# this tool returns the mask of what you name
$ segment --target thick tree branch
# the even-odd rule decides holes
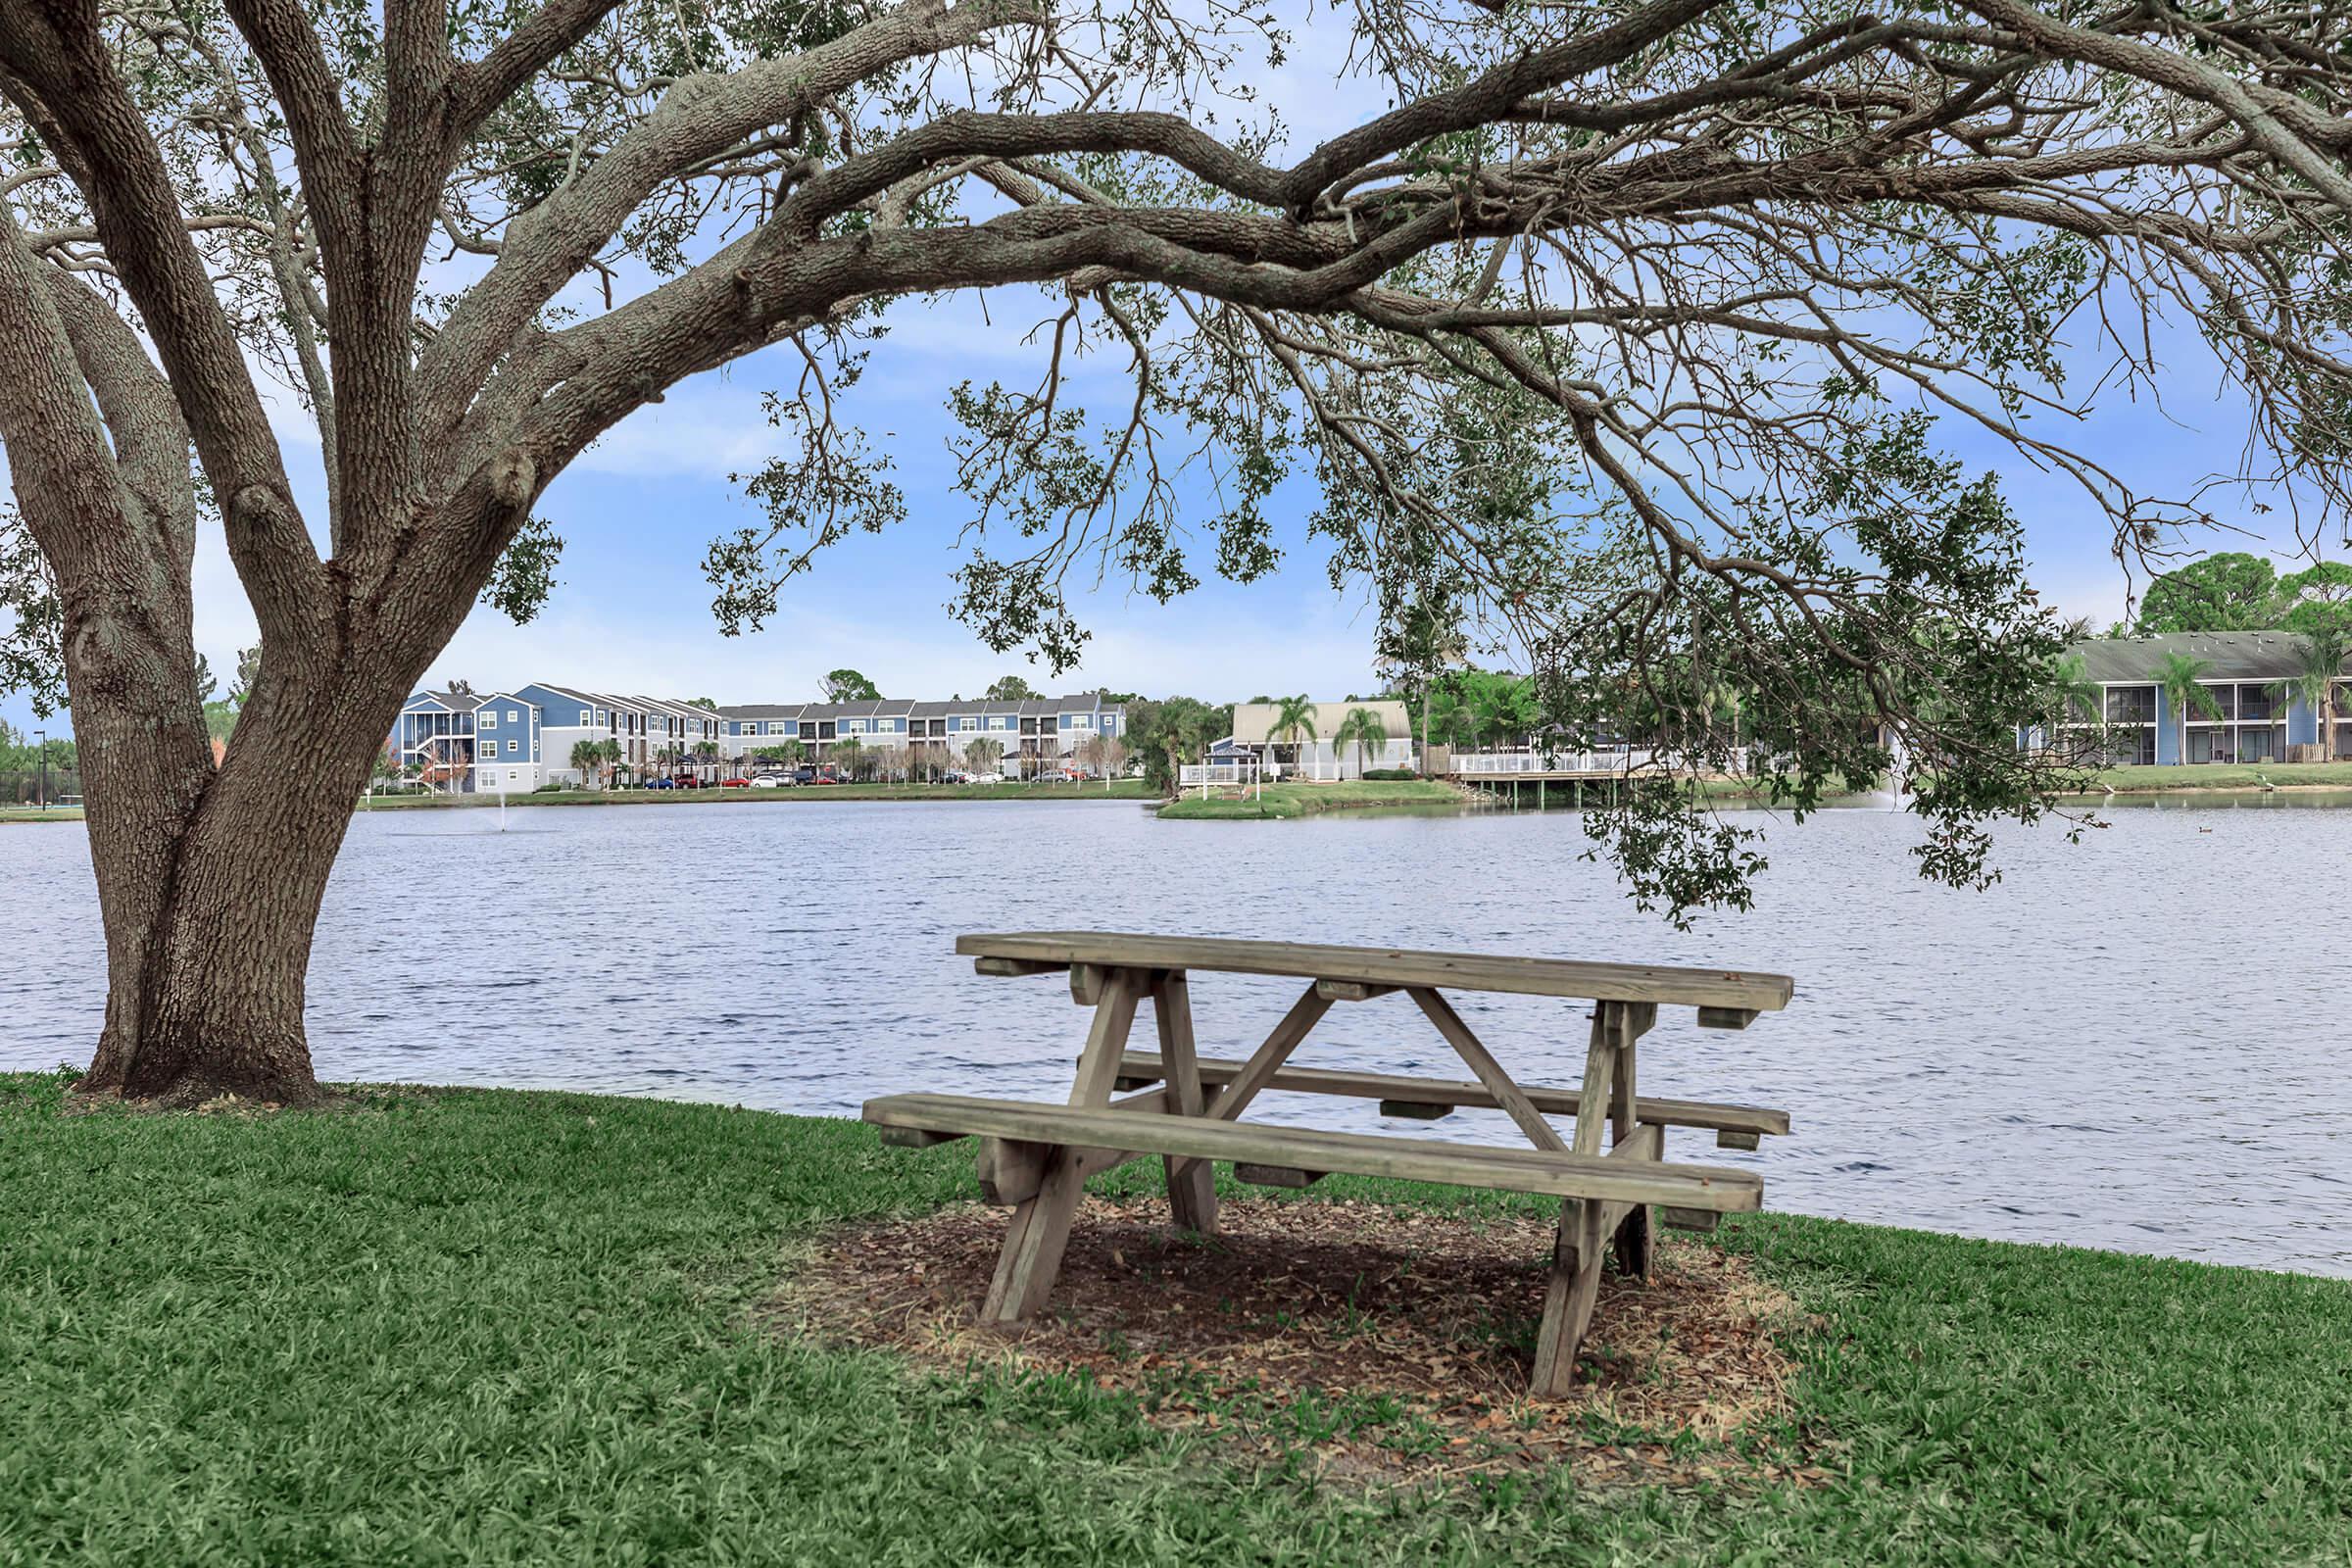
[[[657,108],[564,188],[510,222],[499,262],[459,305],[419,365],[420,400],[434,436],[455,428],[496,363],[523,327],[621,227],[651,192],[678,172],[716,155],[762,127],[786,122],[863,78],[903,62],[946,51],[997,29],[1033,24],[1037,15],[1024,5],[976,0],[950,10],[939,0],[920,0],[803,54],[757,63],[727,75],[690,77],[669,88]]]
[[[232,555],[267,632],[289,640],[317,638],[328,631],[327,586],[236,336],[182,222],[177,195],[158,149],[89,17],[68,17],[57,26],[25,7],[0,6],[0,67],[32,93],[70,145],[87,182],[83,189],[110,258],[139,308],[174,388],[203,390],[180,400],[195,444],[220,497]]]
[[[448,128],[455,137],[468,136],[491,114],[558,57],[580,42],[619,6],[621,0],[549,0],[478,61],[459,70]]]

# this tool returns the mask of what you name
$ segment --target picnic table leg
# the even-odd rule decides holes
[[[1015,1207],[980,1317],[983,1322],[1010,1323],[1025,1318],[1043,1304],[1057,1273],[1085,1179],[1080,1150],[1058,1146],[1048,1152],[1038,1191]],[[1104,976],[1095,1015],[1068,1103],[1099,1108],[1108,1102],[1144,981],[1134,970],[1117,969]]]
[[[1633,1005],[1613,1063],[1611,1106],[1611,1144],[1623,1144],[1640,1126],[1636,1108],[1637,1083],[1636,1055],[1639,1038],[1655,1024],[1655,1004]],[[1613,1243],[1620,1272],[1648,1280],[1653,1273],[1655,1225],[1651,1206],[1636,1205],[1619,1226]],[[1663,1157],[1664,1128],[1659,1129],[1659,1158]]]
[[[1152,988],[1154,1014],[1164,1072],[1168,1111],[1173,1114],[1198,1117],[1204,1113],[1204,1099],[1199,1069],[1187,976],[1183,970],[1159,971]],[[1174,1222],[1179,1229],[1206,1234],[1216,1229],[1217,1203],[1210,1160],[1165,1155],[1165,1175]]]
[[[1563,1204],[1538,1339],[1530,1392],[1540,1398],[1565,1396],[1573,1386],[1577,1352],[1596,1300],[1603,1245],[1600,1222],[1604,1205],[1590,1200],[1565,1200]],[[1579,1154],[1598,1154],[1625,1017],[1622,1004],[1602,1002],[1595,1004],[1572,1148]]]

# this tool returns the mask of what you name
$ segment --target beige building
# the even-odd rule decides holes
[[[1277,737],[1275,728],[1282,707],[1273,703],[1245,703],[1236,705],[1232,737],[1212,750],[1221,760],[1247,751],[1267,765],[1268,777],[1298,775],[1312,779],[1351,779],[1370,769],[1414,767],[1410,717],[1404,703],[1393,700],[1316,701],[1308,717],[1314,732],[1311,740],[1285,731]],[[1336,743],[1334,739],[1352,711],[1370,711],[1387,738],[1378,744]]]

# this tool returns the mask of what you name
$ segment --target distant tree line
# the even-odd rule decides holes
[[[52,801],[81,793],[75,744],[69,738],[53,737],[43,743],[0,720],[0,801],[13,805],[29,804],[40,798],[42,760],[47,762],[47,798]]]
[[[2213,555],[2153,579],[2129,629],[2119,623],[2109,635],[2278,630],[2310,635],[2325,631],[2340,637],[2352,636],[2352,564],[2325,561],[2301,571],[2280,575],[2269,560],[2249,553],[2230,552]]]

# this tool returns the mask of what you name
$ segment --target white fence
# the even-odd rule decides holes
[[[1673,755],[1649,749],[1619,748],[1606,750],[1546,753],[1539,751],[1517,751],[1452,754],[1448,765],[1453,774],[1467,778],[1507,777],[1520,774],[1574,773],[1612,775],[1664,771],[1678,763]],[[1744,750],[1735,752],[1730,764],[1734,772],[1745,770]]]
[[[1261,771],[1254,762],[1222,762],[1210,764],[1185,764],[1179,768],[1179,785],[1185,788],[1245,785],[1260,781]],[[1264,769],[1261,776],[1271,781],[1276,776],[1273,769]]]

